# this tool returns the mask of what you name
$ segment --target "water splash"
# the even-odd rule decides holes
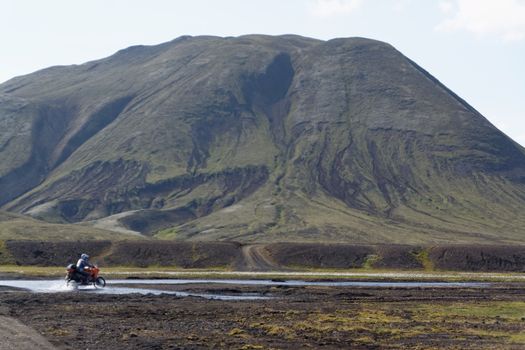
[[[64,280],[55,281],[53,280],[12,280],[0,281],[0,286],[4,286],[23,289],[36,293],[54,293],[77,292],[86,292],[99,294],[120,295],[138,294],[145,295],[162,295],[160,294],[173,295],[179,297],[199,297],[211,300],[261,300],[270,299],[270,297],[255,295],[233,295],[212,294],[192,293],[160,290],[156,289],[138,288],[133,288],[114,286],[109,285],[104,288],[97,288],[93,285],[83,286],[79,286],[74,283],[67,284]]]
[[[72,284],[68,285],[64,280],[9,280],[7,281],[0,281],[0,285],[4,286],[29,290],[36,293],[51,293],[70,292],[76,290],[76,287]]]

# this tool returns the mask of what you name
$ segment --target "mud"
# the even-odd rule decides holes
[[[450,348],[471,349],[523,349],[525,342],[521,335],[525,332],[525,284],[499,284],[489,288],[382,288],[360,287],[226,285],[197,284],[167,285],[155,287],[162,290],[196,293],[254,294],[272,296],[269,300],[246,301],[208,300],[196,297],[179,297],[172,295],[109,295],[84,293],[35,294],[21,291],[0,292],[0,315],[13,318],[34,329],[59,349],[204,349],[208,348],[231,349],[292,349],[315,348],[332,349],[341,348],[364,349]]]

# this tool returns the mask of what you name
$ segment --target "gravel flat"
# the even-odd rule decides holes
[[[0,345],[0,349],[5,350],[32,350],[36,349],[45,350],[57,349],[35,330],[10,317],[0,316],[0,337],[1,341]]]

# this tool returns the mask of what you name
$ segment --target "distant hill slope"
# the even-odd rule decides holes
[[[92,227],[88,225],[72,224],[57,224],[45,222],[21,215],[0,211],[0,256],[2,248],[2,240],[51,240],[55,241],[66,240],[84,241],[93,240],[129,240],[144,239],[144,237],[128,233],[116,232]]]
[[[386,43],[360,38],[321,41],[295,36],[274,37],[256,35],[233,38],[203,37],[182,37],[162,45],[130,47],[104,59],[73,66],[53,67],[0,84],[0,204],[4,210],[27,214],[53,223],[100,222],[163,238],[202,240],[277,241],[336,241],[369,243],[484,242],[525,242],[525,151],[424,70]]]

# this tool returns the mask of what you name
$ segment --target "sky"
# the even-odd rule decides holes
[[[108,56],[123,48],[137,44],[151,45],[171,40],[182,35],[202,35],[235,36],[246,34],[295,34],[327,40],[338,37],[366,37],[388,42],[428,71],[469,103],[501,130],[525,147],[525,0],[184,0],[45,0],[0,0],[0,82],[53,65],[77,64]]]

